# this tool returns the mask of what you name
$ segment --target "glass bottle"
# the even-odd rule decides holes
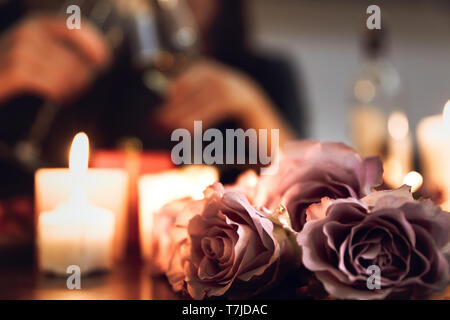
[[[366,30],[363,34],[362,43],[363,61],[352,87],[352,108],[350,114],[350,127],[353,146],[364,156],[380,156],[384,163],[385,172],[384,177],[387,184],[396,187],[402,185],[403,177],[412,169],[412,143],[407,116],[405,112],[405,98],[400,77],[397,70],[389,59],[387,53],[387,35],[385,29]]]

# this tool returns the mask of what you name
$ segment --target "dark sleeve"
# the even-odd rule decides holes
[[[8,28],[13,24],[23,15],[25,11],[23,6],[23,2],[20,0],[5,0],[0,2],[0,34]]]
[[[299,76],[295,71],[294,67],[285,59],[267,57],[236,55],[232,57],[224,58],[220,60],[247,73],[252,78],[263,88],[287,123],[291,125],[295,132],[300,137],[308,136],[306,96]]]
[[[5,101],[0,104],[0,141],[4,141],[9,143],[19,138],[22,131],[31,123],[33,115],[29,113],[35,113],[36,103],[36,99],[28,96],[24,97],[13,97]],[[21,0],[0,0],[0,37],[7,30],[22,16],[24,12]]]

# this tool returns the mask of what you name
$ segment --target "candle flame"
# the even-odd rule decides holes
[[[398,111],[395,111],[389,116],[388,121],[388,131],[392,138],[396,140],[400,140],[405,139],[409,132],[409,125],[407,116],[402,112]]]
[[[445,105],[443,111],[443,115],[444,123],[448,126],[450,126],[450,100],[448,100]]]
[[[70,149],[69,164],[69,169],[72,174],[80,175],[85,174],[88,168],[89,152],[89,141],[88,136],[83,132],[79,132],[74,138]]]
[[[416,191],[422,186],[423,182],[423,178],[421,174],[415,171],[412,171],[405,175],[405,176],[403,180],[403,183],[411,187],[411,191],[414,192]]]

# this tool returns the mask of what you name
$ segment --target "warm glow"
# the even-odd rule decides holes
[[[403,167],[401,162],[398,159],[394,158],[389,158],[384,164],[384,170],[383,177],[387,184],[391,186],[392,187],[400,187],[402,183],[402,179],[404,178],[404,173],[405,171]]]
[[[178,4],[178,0],[158,0],[159,5],[165,9],[174,9]]]
[[[409,130],[409,125],[407,117],[403,112],[395,111],[389,116],[388,123],[388,131],[391,137],[396,140],[401,140],[407,137]]]
[[[86,173],[88,168],[89,152],[89,141],[87,135],[83,132],[79,132],[74,138],[70,149],[69,164],[69,168],[72,173],[78,175]]]
[[[416,191],[422,186],[423,182],[423,178],[421,174],[415,171],[412,171],[407,174],[406,174],[404,178],[403,183],[411,187],[411,191],[414,192]]]
[[[358,100],[364,103],[368,103],[370,102],[374,99],[376,92],[376,88],[372,81],[365,79],[357,81],[354,87],[354,94],[357,100]]]
[[[247,179],[247,186],[251,189],[252,189],[256,186],[258,182],[258,178],[257,174],[253,171],[249,171],[245,176]]]
[[[180,187],[182,187],[184,191],[179,190],[183,193],[187,191],[188,193],[184,196],[189,196],[196,200],[200,200],[204,198],[204,192],[205,188],[213,183],[218,180],[218,173],[213,167],[203,166],[196,167],[194,166],[184,168],[185,177],[182,182]]]
[[[441,203],[441,208],[445,211],[446,211],[450,212],[450,200],[447,201],[442,204]]]
[[[448,126],[450,126],[450,100],[448,100],[444,107],[443,112],[444,123]]]
[[[203,191],[210,185],[218,180],[218,172],[214,167],[206,166],[188,166],[182,169],[176,169],[154,174],[143,176],[139,182],[140,193],[145,196],[140,199],[145,203],[146,211],[156,212],[164,205],[172,201],[186,197],[190,197],[196,200],[204,199]]]
[[[210,185],[218,181],[219,174],[216,168],[204,165],[187,166],[181,169],[175,169],[153,174],[148,174],[141,177],[138,184],[139,192],[139,223],[141,238],[142,257],[149,258],[151,255],[152,246],[150,242],[153,226],[153,215],[157,213],[163,206],[173,201],[187,197],[199,200],[204,198],[203,191]]]

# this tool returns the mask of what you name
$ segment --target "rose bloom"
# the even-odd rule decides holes
[[[286,265],[294,265],[294,263],[286,263],[290,257],[295,257],[295,242],[288,238],[287,231],[267,217],[266,213],[257,210],[251,206],[247,198],[241,193],[226,189],[219,182],[206,190],[202,208],[194,217],[190,219],[185,228],[186,238],[181,240],[175,245],[176,249],[169,264],[167,275],[175,291],[184,289],[195,299],[225,296],[231,298],[246,298],[259,293],[274,283],[284,272],[280,272],[280,268]]]
[[[373,187],[382,183],[382,164],[379,157],[363,158],[351,148],[341,143],[307,141],[288,143],[282,151],[278,165],[278,172],[273,175],[261,176],[257,189],[255,199],[255,204],[273,210],[281,204],[285,206],[289,213],[293,229],[300,232],[306,220],[306,210],[311,204],[319,202],[323,196],[335,199],[351,197],[360,198],[371,192]]]
[[[151,256],[148,262],[151,273],[155,275],[167,273],[170,258],[174,253],[176,244],[187,237],[186,227],[188,222],[201,208],[203,204],[201,200],[194,200],[191,198],[185,198],[171,202],[162,207],[154,216],[153,228],[151,236]]]
[[[154,275],[163,274],[167,272],[169,261],[168,257],[172,256],[175,249],[175,245],[183,239],[187,238],[187,225],[190,219],[201,211],[204,201],[195,201],[191,198],[184,198],[169,203],[162,207],[154,216],[153,227],[151,237],[151,257],[148,263],[151,267],[150,270]],[[226,186],[227,190],[230,190],[244,194],[250,202],[253,197],[258,178],[254,170],[248,170],[240,175],[233,185]],[[0,219],[1,217],[1,207],[0,205]]]
[[[325,199],[319,204],[313,205],[308,209],[308,221],[297,238],[303,253],[302,259],[305,267],[314,272],[328,293],[335,297],[345,299],[380,299],[410,295],[415,297],[428,295],[434,291],[441,291],[449,282],[449,260],[444,254],[446,244],[448,252],[450,220],[450,214],[442,211],[430,201],[417,201],[412,198],[409,188],[405,187],[397,190],[376,192],[360,200],[352,199],[341,199],[337,200]],[[379,288],[370,287],[368,283],[376,284],[373,271],[369,267],[371,266],[379,267]]]

